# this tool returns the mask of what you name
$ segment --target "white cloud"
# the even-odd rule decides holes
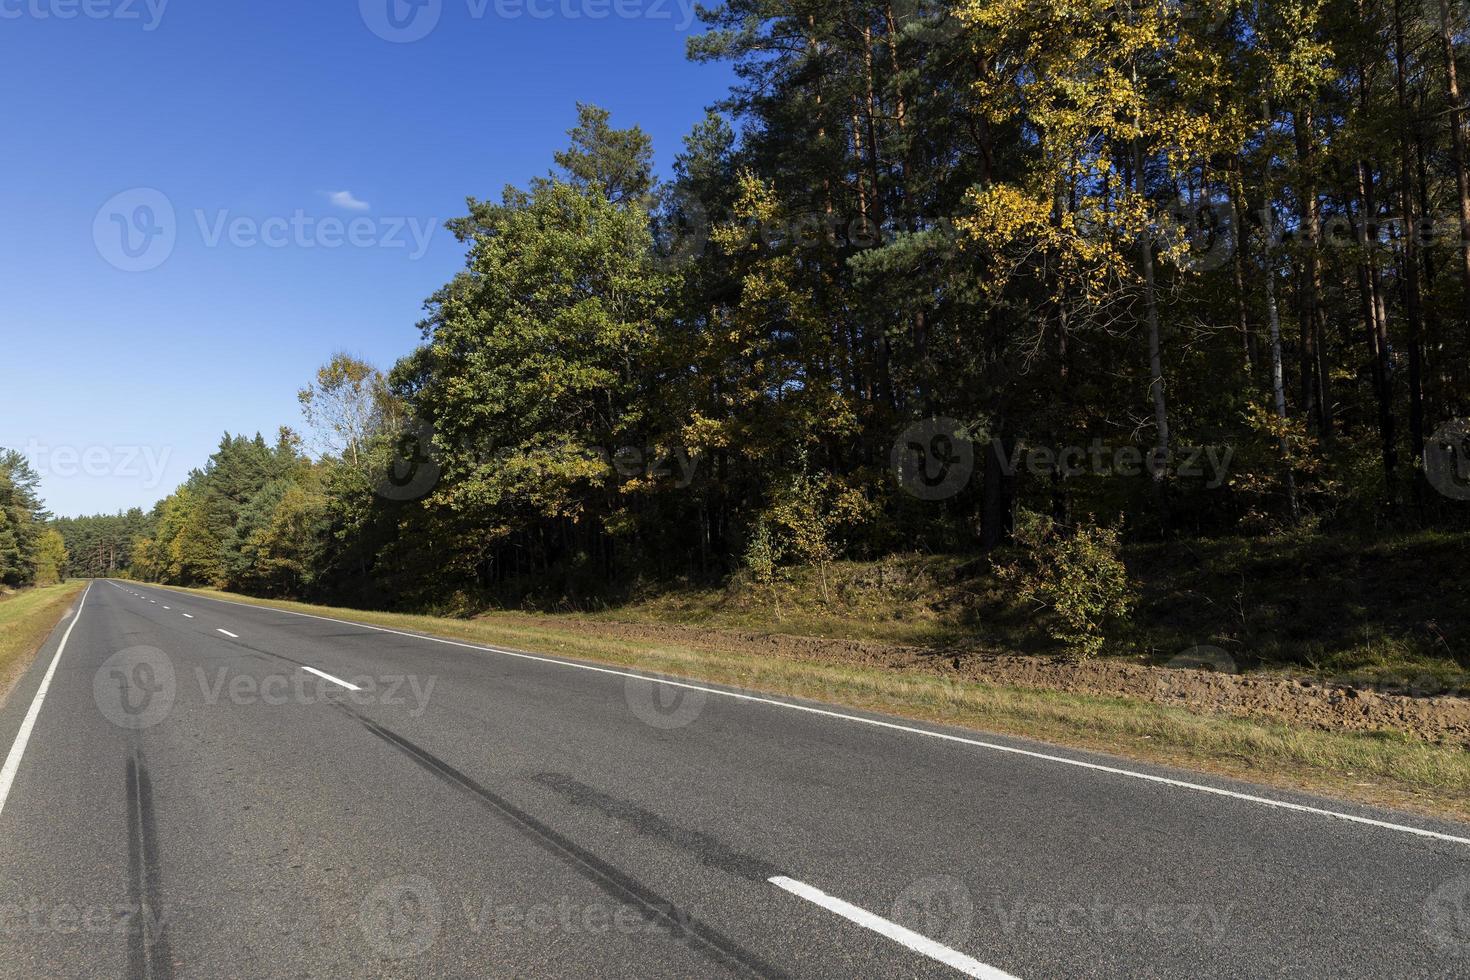
[[[370,204],[357,198],[348,190],[331,192],[328,196],[332,204],[345,210],[358,211],[366,211],[370,209]]]

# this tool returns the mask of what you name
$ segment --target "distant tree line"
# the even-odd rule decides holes
[[[81,577],[107,577],[120,574],[132,566],[134,542],[147,535],[152,525],[146,513],[140,508],[133,508],[117,514],[55,519],[53,525],[63,539],[69,558],[68,566],[70,574]]]
[[[285,431],[275,444],[235,436],[151,514],[128,555],[138,575],[279,593],[421,603],[489,595],[580,599],[652,583],[918,550],[982,551],[1011,540],[1020,510],[1043,515],[1056,533],[1104,524],[1129,541],[1196,535],[1382,531],[1463,524],[1470,491],[1470,432],[1456,426],[1470,399],[1470,175],[1465,138],[1466,28],[1463,5],[1307,0],[1118,3],[1114,0],[973,0],[947,5],[733,0],[706,13],[708,30],[688,42],[691,58],[732,63],[738,84],[687,136],[666,183],[654,181],[650,139],[586,105],[550,175],[469,206],[449,227],[467,249],[465,268],[429,299],[420,346],[385,374],[342,354],[302,392],[311,447]],[[1190,471],[1202,448],[1219,449],[1219,473]],[[1050,466],[1016,466],[1042,448]]]

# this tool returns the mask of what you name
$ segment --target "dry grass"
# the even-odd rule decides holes
[[[1470,751],[1389,735],[1327,732],[1258,720],[1212,716],[1143,701],[974,683],[876,669],[710,651],[674,643],[646,644],[558,629],[553,615],[528,625],[523,616],[486,615],[473,620],[343,609],[230,595],[209,590],[182,590],[468,641],[565,656],[739,687],[763,693],[801,697],[908,718],[1036,739],[1370,803],[1388,805],[1456,819],[1470,819]]]
[[[26,589],[0,598],[0,693],[7,694],[14,681],[30,663],[34,655],[60,619],[66,609],[85,586],[85,582],[74,581],[57,585]]]

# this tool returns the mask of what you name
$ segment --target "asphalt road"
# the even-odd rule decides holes
[[[197,597],[154,587],[95,581],[0,710],[0,977],[548,976],[1071,977],[1470,976],[1470,829],[1016,740],[709,688],[667,685],[616,671]]]

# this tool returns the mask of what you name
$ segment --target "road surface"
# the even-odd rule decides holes
[[[625,672],[200,597],[135,583],[94,581],[0,710],[0,976],[806,977],[1438,977],[1470,974],[1470,828],[1025,742],[713,687],[663,684]]]

